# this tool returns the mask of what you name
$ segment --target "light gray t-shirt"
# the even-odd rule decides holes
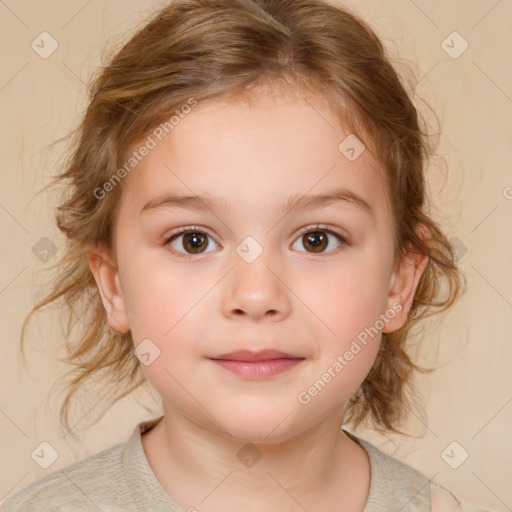
[[[137,424],[127,443],[118,444],[54,472],[32,483],[0,504],[0,512],[100,512],[184,512],[166,492],[156,477],[147,459],[142,445],[141,434],[156,424],[162,417]],[[355,440],[365,449],[369,456],[371,473],[369,496],[363,512],[417,512],[430,511],[430,480],[420,472],[383,452],[371,444],[347,432]],[[456,500],[462,512],[487,512],[480,508],[463,504]],[[199,502],[196,510],[202,509]]]

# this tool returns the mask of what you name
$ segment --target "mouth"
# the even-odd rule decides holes
[[[268,378],[290,370],[300,364],[306,358],[274,350],[265,350],[257,352],[242,350],[208,358],[219,366],[235,374],[248,379],[253,380]]]

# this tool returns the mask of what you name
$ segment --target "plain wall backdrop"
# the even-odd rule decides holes
[[[421,347],[420,362],[440,367],[435,373],[417,378],[423,396],[426,418],[413,411],[406,427],[411,436],[381,436],[369,430],[355,432],[390,454],[414,466],[455,493],[459,498],[503,511],[512,510],[512,443],[510,439],[512,419],[511,339],[512,325],[512,74],[510,65],[512,44],[512,1],[481,0],[476,2],[429,0],[353,0],[343,3],[366,20],[382,38],[398,66],[402,58],[417,64],[419,81],[416,92],[436,110],[443,128],[438,153],[444,158],[428,169],[433,213],[457,247],[459,263],[468,280],[468,290],[456,307],[443,317],[429,321]],[[2,0],[0,4],[1,45],[0,90],[1,127],[0,222],[2,236],[0,290],[2,341],[0,405],[1,452],[0,499],[11,495],[36,479],[116,443],[126,441],[136,423],[160,415],[159,403],[151,393],[136,393],[123,399],[92,427],[84,431],[77,420],[78,442],[62,436],[58,429],[58,403],[47,399],[51,384],[66,370],[57,360],[63,338],[58,327],[59,313],[53,309],[35,317],[27,339],[28,372],[21,365],[19,342],[22,321],[32,305],[44,272],[65,242],[54,221],[55,196],[36,194],[57,170],[64,146],[46,147],[76,126],[87,105],[87,83],[112,45],[128,40],[147,15],[167,3],[160,0],[55,0],[46,2]],[[58,457],[46,470],[39,465],[33,455],[45,441],[55,449]]]

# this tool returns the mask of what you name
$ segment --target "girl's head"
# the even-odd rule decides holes
[[[87,381],[109,380],[112,402],[149,380],[160,394],[166,411],[179,411],[199,423],[241,439],[271,441],[298,433],[347,405],[345,420],[357,424],[366,418],[377,428],[395,429],[403,417],[412,370],[416,368],[405,349],[409,331],[419,319],[450,307],[462,286],[449,244],[427,212],[424,170],[431,149],[418,114],[373,31],[349,12],[318,0],[175,0],[162,10],[123,47],[94,82],[89,105],[67,168],[56,180],[66,185],[67,195],[57,212],[57,221],[68,242],[53,291],[32,312],[60,298],[69,306],[70,324],[83,316],[84,326],[77,340],[68,342],[68,362],[77,366],[62,411],[66,428],[72,396]],[[252,379],[235,374],[211,359],[236,351],[279,350],[300,359],[291,369],[268,378]]]

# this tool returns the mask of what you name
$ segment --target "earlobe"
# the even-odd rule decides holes
[[[123,294],[120,285],[119,276],[116,268],[112,261],[110,256],[105,249],[90,246],[86,252],[89,266],[97,285],[103,305],[106,311],[109,324],[116,331],[120,333],[125,333],[130,330]]]

